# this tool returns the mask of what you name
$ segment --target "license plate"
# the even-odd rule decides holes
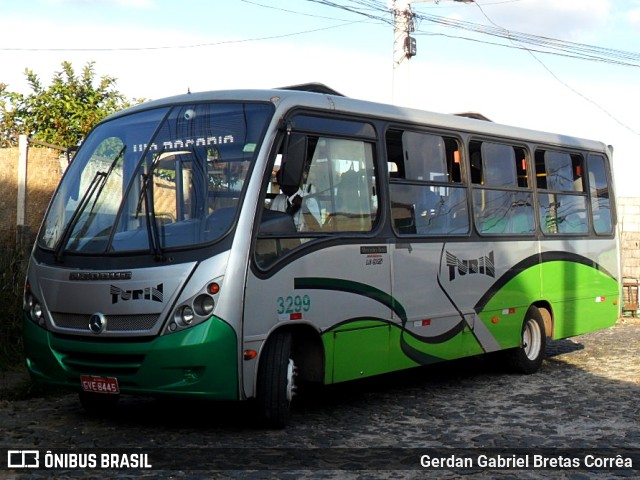
[[[83,391],[88,392],[111,394],[119,394],[120,392],[117,378],[113,377],[85,376],[81,376],[80,379]]]

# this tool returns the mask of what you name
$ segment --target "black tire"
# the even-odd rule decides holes
[[[285,428],[290,415],[290,406],[295,390],[295,366],[291,357],[291,349],[292,337],[290,332],[281,331],[273,334],[266,345],[261,355],[258,368],[257,391],[257,412],[259,420],[263,426],[271,428]]]
[[[528,374],[536,373],[541,366],[545,354],[546,340],[546,334],[543,319],[539,311],[535,306],[531,306],[527,311],[525,315],[521,332],[520,346],[512,350],[508,351],[508,357],[515,370],[521,373]]]
[[[108,394],[85,392],[79,392],[79,401],[86,412],[92,415],[107,415],[113,412],[115,409],[119,400],[120,394]]]

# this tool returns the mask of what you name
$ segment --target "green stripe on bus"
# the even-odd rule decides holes
[[[539,302],[548,302],[551,308],[554,320],[554,331],[546,333],[556,339],[564,338],[612,326],[617,319],[619,283],[606,272],[591,265],[568,261],[548,261],[530,267],[503,283],[498,291],[493,291],[483,299],[482,309],[477,311],[479,317],[504,349],[518,346],[523,317],[530,305]]]
[[[324,277],[303,277],[294,279],[294,289],[313,289],[339,291],[356,294],[370,298],[388,307],[398,315],[404,325],[407,320],[406,312],[403,306],[391,295],[370,285],[359,282],[341,279]]]
[[[546,333],[558,339],[612,326],[617,318],[618,281],[594,262],[577,261],[579,256],[569,256],[564,261],[553,255],[531,256],[519,265],[527,265],[524,270],[514,269],[496,281],[476,305],[478,318],[503,349],[519,346],[523,318],[529,306],[537,302],[548,302],[554,313],[554,331]],[[462,323],[439,343],[418,336],[406,330],[407,314],[402,304],[389,294],[367,284],[342,279],[310,277],[295,279],[295,288],[340,291],[368,297],[390,308],[401,319],[401,325],[382,319],[361,318],[344,320],[324,332],[322,337],[327,351],[327,367],[326,378],[329,383],[336,382],[483,353],[483,348],[467,325]],[[537,257],[542,263],[532,262]]]

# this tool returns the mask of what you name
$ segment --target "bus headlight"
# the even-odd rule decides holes
[[[32,295],[28,293],[24,295],[23,308],[26,312],[30,312],[34,304],[34,299]]]
[[[165,327],[163,333],[168,334],[179,332],[185,329],[193,327],[207,321],[213,315],[221,288],[221,283],[222,277],[210,281],[188,298],[184,299],[176,305],[175,309]]]
[[[31,320],[41,326],[44,326],[44,319],[42,307],[38,300],[32,294],[29,282],[27,281],[24,288],[23,303],[23,309],[27,314]]]
[[[25,283],[24,287],[23,296],[23,310],[26,312],[30,312],[34,302],[34,299],[31,290],[30,282],[27,280]]]
[[[33,302],[33,303],[30,309],[30,316],[33,321],[41,325],[43,324],[43,314],[41,305],[37,302]]]
[[[190,325],[193,322],[194,318],[194,313],[193,309],[189,306],[188,305],[181,308],[180,311],[179,319],[182,324],[186,326]]]
[[[196,313],[201,316],[208,316],[213,311],[215,303],[213,298],[211,296],[204,294],[200,294],[194,301],[194,308]]]

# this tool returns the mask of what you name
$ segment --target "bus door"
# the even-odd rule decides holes
[[[378,241],[370,235],[379,220],[377,177],[374,161],[375,145],[368,125],[349,121],[335,120],[330,123],[343,134],[352,131],[369,138],[346,138],[328,133],[291,133],[274,164],[281,165],[266,184],[254,252],[254,267],[247,281],[244,334],[245,345],[264,340],[272,330],[282,327],[293,328],[304,325],[320,334],[325,354],[323,382],[332,383],[389,371],[389,343],[392,300],[390,293],[390,251],[385,241]],[[310,117],[296,117],[295,124],[314,123]]]

